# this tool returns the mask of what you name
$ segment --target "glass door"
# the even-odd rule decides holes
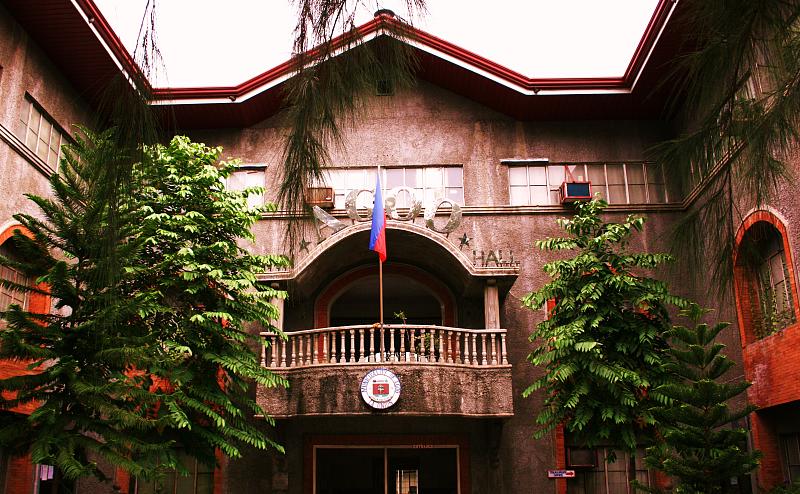
[[[372,447],[321,446],[315,448],[315,494],[459,494],[458,477],[458,448],[451,446],[412,448],[402,446]]]

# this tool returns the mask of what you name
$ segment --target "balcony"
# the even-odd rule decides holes
[[[262,354],[262,364],[287,378],[291,384],[289,389],[258,389],[258,402],[275,418],[285,418],[297,416],[388,414],[430,416],[504,417],[513,415],[511,371],[507,358],[505,329],[469,329],[424,325],[360,325],[287,332],[288,340],[283,340],[270,333],[261,333],[268,343]],[[387,411],[377,412],[367,406],[360,397],[360,381],[366,373],[377,367],[390,368],[401,380],[402,392],[399,402]]]

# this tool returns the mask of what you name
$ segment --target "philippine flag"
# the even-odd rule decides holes
[[[377,253],[381,262],[385,262],[387,257],[386,238],[386,219],[379,171],[374,195],[374,203],[372,215],[372,223],[369,248]]]

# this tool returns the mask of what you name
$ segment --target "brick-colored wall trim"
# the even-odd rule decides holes
[[[796,276],[793,261],[792,250],[789,243],[789,238],[786,227],[781,219],[772,212],[764,210],[758,210],[749,214],[743,221],[738,230],[735,238],[734,259],[734,292],[742,347],[754,342],[756,338],[753,329],[754,314],[752,314],[753,303],[750,299],[751,295],[757,291],[753,289],[756,282],[751,269],[739,258],[743,240],[748,231],[758,223],[765,223],[774,227],[781,236],[789,280],[793,311],[796,319],[800,313],[800,303],[797,296]]]
[[[758,411],[750,415],[750,426],[753,443],[754,448],[761,451],[763,454],[757,473],[757,483],[760,489],[765,492],[783,484],[784,480],[781,464],[781,455],[778,434],[771,425],[769,420],[763,417]]]
[[[554,437],[554,463],[556,469],[567,469],[566,454],[566,446],[564,426],[560,425],[553,431]],[[554,487],[556,494],[567,494],[567,478],[554,479],[555,486]],[[549,305],[551,301],[548,301],[548,307]]]
[[[765,210],[756,210],[745,217],[736,234],[734,254],[734,290],[741,342],[745,378],[753,384],[747,391],[748,401],[763,409],[800,400],[800,381],[796,378],[800,370],[800,323],[795,323],[771,335],[758,339],[753,329],[757,314],[753,314],[753,307],[757,307],[759,301],[750,298],[757,295],[755,275],[750,267],[738,257],[748,231],[760,222],[773,226],[781,236],[788,275],[793,309],[796,321],[800,312],[800,307],[797,295],[796,276],[789,236],[784,222],[773,212]],[[762,452],[763,456],[756,474],[758,486],[765,491],[784,483],[778,434],[770,421],[762,411],[750,414],[750,427],[754,448]]]

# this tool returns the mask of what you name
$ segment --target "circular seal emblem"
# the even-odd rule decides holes
[[[366,374],[362,380],[360,389],[362,397],[369,406],[376,409],[382,410],[392,406],[398,401],[401,390],[401,385],[397,376],[391,371],[385,368],[379,368],[373,370]]]

